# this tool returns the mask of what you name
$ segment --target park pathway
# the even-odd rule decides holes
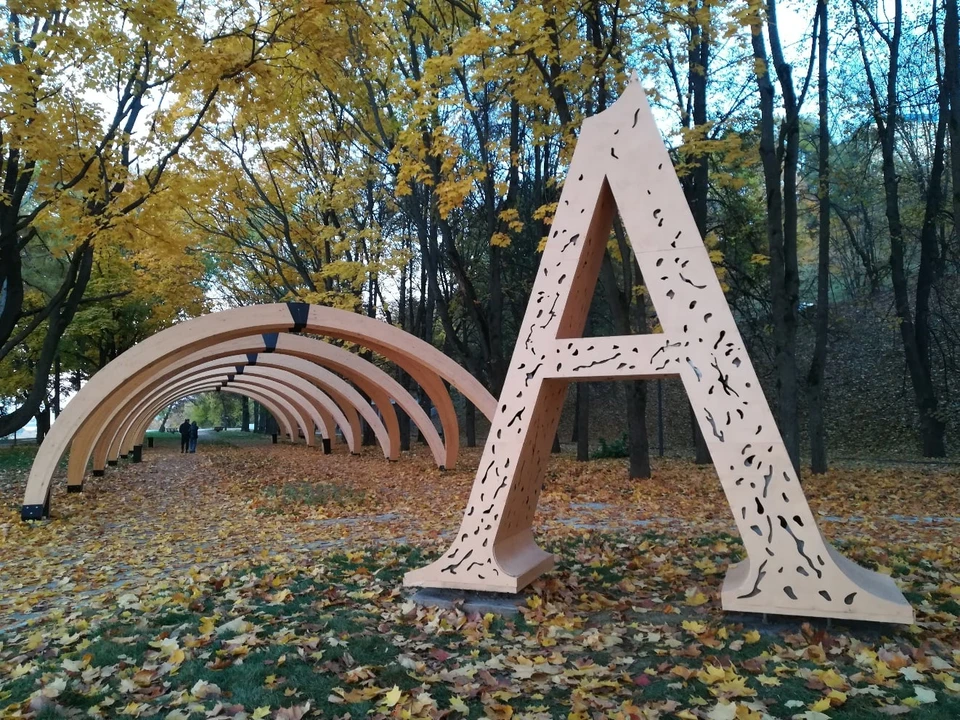
[[[347,552],[378,545],[409,543],[440,550],[455,532],[472,480],[478,451],[468,451],[460,469],[442,473],[433,466],[425,448],[417,448],[398,463],[387,463],[373,447],[352,458],[341,445],[329,456],[307,446],[273,445],[260,436],[234,438],[206,433],[196,454],[179,454],[175,440],[162,438],[139,465],[124,461],[102,478],[89,478],[83,494],[66,495],[61,479],[54,489],[53,519],[30,526],[17,518],[20,484],[0,484],[4,509],[0,523],[0,633],[56,611],[68,614],[82,609],[128,605],[168,587],[204,582],[210,575],[241,571],[264,564],[303,568],[322,562],[326,551]],[[653,533],[679,537],[736,531],[713,470],[680,463],[660,467],[652,481],[628,481],[618,461],[586,463],[555,459],[540,506],[538,532],[547,539],[602,531],[633,535]],[[828,482],[812,479],[805,481],[825,533],[855,543],[877,538],[936,544],[960,535],[960,482],[947,472],[924,469],[900,480],[875,473],[861,486],[837,490],[845,475]]]

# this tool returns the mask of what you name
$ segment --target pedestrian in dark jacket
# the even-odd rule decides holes
[[[195,420],[190,424],[189,445],[189,453],[195,453],[197,444],[199,428]]]
[[[181,453],[186,453],[189,447],[191,431],[191,425],[189,419],[185,419],[178,429],[181,437]]]

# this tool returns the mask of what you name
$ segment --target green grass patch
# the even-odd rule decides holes
[[[32,441],[20,441],[16,446],[12,445],[8,445],[0,446],[0,473],[5,472],[16,472],[28,470],[32,464],[36,455],[38,448]]]
[[[281,485],[271,485],[264,488],[262,492],[268,499],[284,504],[299,504],[314,507],[336,504],[360,503],[366,495],[362,492],[351,488],[331,483],[299,481],[285,483]]]

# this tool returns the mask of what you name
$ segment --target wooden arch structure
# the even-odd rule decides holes
[[[230,365],[229,369],[222,367],[224,361],[213,361],[221,367],[205,367],[178,376],[152,391],[137,402],[113,436],[101,435],[94,452],[94,471],[102,467],[105,449],[109,447],[108,457],[112,459],[120,454],[118,448],[138,445],[155,413],[167,403],[156,399],[167,394],[171,386],[198,380],[216,379],[225,384],[243,385],[271,380],[299,393],[306,401],[311,403],[319,415],[320,422],[313,423],[326,440],[334,438],[334,426],[339,426],[351,451],[356,453],[362,438],[361,416],[369,423],[381,448],[388,459],[398,459],[399,453],[398,443],[387,432],[379,416],[352,387],[338,379],[347,395],[342,395],[335,389],[317,387],[297,373],[274,367],[254,367],[245,370],[244,366]],[[309,444],[313,444],[313,426],[303,432]],[[309,367],[310,363],[291,357],[288,361],[303,363]],[[327,372],[317,366],[318,373]]]
[[[231,383],[233,373],[223,369],[209,369],[201,373],[186,374],[170,380],[127,405],[129,412],[119,426],[106,429],[94,445],[93,460],[94,473],[103,467],[103,463],[113,464],[113,460],[130,454],[140,443],[129,440],[142,427],[144,432],[158,412],[168,404],[184,396],[180,393],[171,401],[169,395],[192,382],[198,381],[219,383],[218,387],[225,387]],[[328,397],[324,402],[319,402],[316,397],[305,395],[285,381],[290,378],[273,378],[290,389],[296,390],[303,400],[309,402],[320,417],[320,425],[314,419],[309,425],[311,435],[315,429],[324,437],[331,437],[337,422],[329,410],[333,398]],[[338,403],[337,405],[344,414],[343,420],[346,424],[345,437],[353,438],[349,434],[354,425],[350,418],[352,408],[343,409]],[[307,443],[312,444],[309,437]]]
[[[296,427],[307,420],[298,415],[298,411],[284,399],[273,397],[268,393],[252,388],[227,388],[227,392],[240,396],[244,396],[258,401],[272,413],[286,436],[294,436]],[[169,397],[173,399],[207,391],[220,391],[224,390],[221,383],[204,383],[174,391]],[[82,485],[68,485],[68,492],[80,492],[82,489]]]
[[[272,338],[256,335],[227,341],[196,352],[172,364],[169,373],[220,360],[235,367],[237,373],[242,373],[244,367],[261,366],[286,368],[312,382],[336,378],[327,368],[345,377],[370,398],[377,407],[392,443],[399,449],[400,431],[395,412],[390,408],[393,402],[407,414],[423,435],[439,467],[453,467],[456,462],[456,449],[446,446],[429,417],[409,392],[377,366],[353,353],[317,339],[284,333]],[[102,469],[102,459],[116,457],[126,451],[131,452],[142,439],[145,429],[137,433],[127,442],[120,438],[119,446],[110,445],[105,457],[99,449],[100,444],[118,437],[117,432],[130,416],[130,410],[149,389],[171,375],[163,373],[142,386],[142,390],[131,394],[125,405],[105,427],[94,448],[94,470]],[[304,374],[308,366],[301,363],[309,363],[310,375]],[[445,435],[452,431],[444,427]],[[84,450],[74,445],[82,454]]]
[[[210,378],[219,382],[223,388],[233,382],[236,373],[222,368],[181,376],[154,390],[128,407],[132,408],[116,431],[106,431],[99,439],[94,449],[93,460],[94,473],[101,467],[106,456],[108,465],[115,457],[123,457],[142,445],[142,438],[156,414],[171,401],[167,399],[171,387],[195,380]],[[334,438],[334,427],[339,426],[349,446],[353,449],[360,436],[358,415],[354,406],[342,404],[331,396],[320,402],[312,393],[302,395],[319,414],[321,423],[312,422],[309,433],[304,431],[308,444],[312,444],[314,428],[325,438]],[[272,379],[300,392],[293,384],[296,377],[284,377],[282,371]],[[256,374],[248,374],[247,378],[258,378],[271,377],[262,371]],[[330,403],[335,404],[342,415],[333,416]],[[382,435],[376,435],[382,446]],[[320,394],[326,395],[321,388]]]
[[[293,402],[297,402],[307,412],[308,424],[300,427],[309,445],[313,444],[314,428],[318,428],[324,437],[332,437],[335,426],[339,427],[353,452],[358,448],[362,430],[356,409],[347,403],[345,408],[326,392],[296,375],[282,370],[264,368],[255,374],[237,375],[232,367],[228,370],[221,367],[205,369],[176,376],[143,396],[128,421],[133,422],[144,419],[144,413],[153,410],[158,398],[174,390],[201,382],[208,384],[212,382],[239,388],[251,386],[270,391]],[[123,426],[109,439],[104,432],[94,449],[94,470],[102,468],[104,460],[111,460],[121,455],[116,449],[123,439],[119,432],[127,433],[129,427]],[[374,428],[381,445],[389,440],[379,422]],[[147,424],[152,417],[152,412],[146,420]],[[390,450],[387,444],[385,453]]]
[[[317,364],[298,357],[267,355],[258,363],[255,355],[252,361],[244,355],[222,357],[183,371],[177,378],[196,376],[208,371],[217,369],[227,378],[243,375],[248,377],[289,375],[304,382],[318,386],[340,408],[352,429],[352,437],[358,437],[362,431],[360,421],[361,415],[371,427],[387,458],[393,460],[399,459],[400,434],[395,412],[391,408],[389,397],[384,402],[378,395],[377,408],[382,412],[382,419],[357,390],[338,376]],[[94,452],[94,470],[100,468],[104,457],[113,458],[138,444],[153,414],[143,412],[152,396],[146,393],[127,404],[97,441]],[[323,435],[330,440],[334,437],[332,419],[326,407],[317,407],[324,419]],[[440,453],[436,455],[439,465],[443,463],[442,446],[439,436],[431,424],[436,441],[440,446]],[[350,431],[342,428],[345,439]]]
[[[25,491],[21,515],[22,519],[38,519],[48,515],[52,476],[64,452],[73,443],[68,470],[68,484],[82,485],[82,478],[94,444],[101,432],[118,414],[126,401],[149,389],[157,379],[167,379],[182,369],[178,362],[194,354],[238,338],[260,334],[264,352],[273,352],[288,332],[307,332],[352,342],[370,349],[403,368],[431,399],[437,409],[444,432],[446,456],[455,458],[459,449],[459,430],[455,411],[444,381],[453,386],[485,416],[492,419],[496,406],[496,399],[466,370],[431,345],[399,329],[369,317],[332,308],[301,303],[248,306],[214,313],[175,325],[149,338],[121,355],[92,377],[64,409],[52,427],[32,467]],[[217,356],[237,354],[221,347]]]
[[[157,402],[157,407],[161,408],[166,404],[188,396],[205,392],[226,392],[258,400],[274,417],[286,437],[297,438],[296,429],[310,424],[310,418],[301,410],[299,411],[285,400],[274,397],[268,392],[249,386],[232,386],[224,380],[211,380],[194,383],[185,383],[165,393]],[[68,485],[68,492],[81,492],[82,484],[78,485]],[[103,475],[103,469],[93,469],[93,476]],[[116,461],[110,461],[106,464],[116,465]]]

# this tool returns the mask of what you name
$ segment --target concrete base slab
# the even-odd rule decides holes
[[[490,593],[453,589],[420,588],[408,595],[409,599],[420,605],[449,609],[459,605],[466,613],[478,613],[483,614],[490,613],[503,616],[512,616],[518,613],[520,607],[526,604],[526,594]]]

